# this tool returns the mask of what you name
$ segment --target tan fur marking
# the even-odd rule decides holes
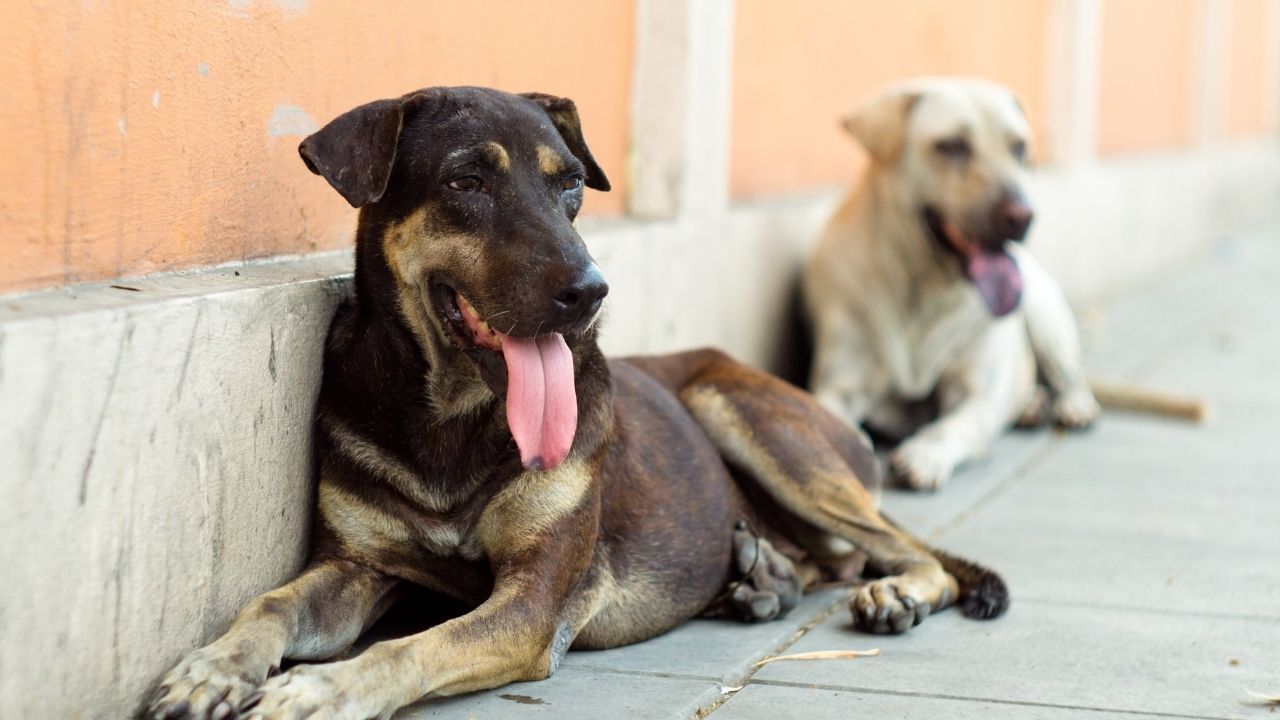
[[[397,305],[433,368],[442,369],[431,376],[431,396],[434,408],[441,417],[452,417],[471,413],[492,399],[492,393],[475,372],[449,372],[439,346],[439,339],[444,331],[429,304],[426,283],[429,276],[441,269],[449,268],[451,277],[462,279],[484,277],[482,244],[469,235],[441,231],[428,208],[419,208],[400,222],[389,225],[382,239],[384,254],[396,280]]]
[[[539,170],[544,174],[549,175],[557,174],[563,170],[564,164],[560,156],[556,151],[549,147],[544,145],[537,145],[536,150]]]
[[[376,556],[388,550],[401,548],[412,543],[413,539],[407,527],[395,518],[331,483],[321,482],[318,491],[318,510],[349,551],[362,556]]]
[[[642,573],[632,573],[625,582],[619,581],[608,567],[602,565],[598,569],[597,579],[593,587],[585,593],[584,605],[588,610],[581,619],[574,647],[582,648],[607,648],[629,643],[650,635],[654,620],[651,608],[668,594],[660,584]]]
[[[335,443],[341,453],[374,476],[387,482],[416,503],[430,510],[441,512],[452,508],[458,498],[430,492],[424,489],[422,479],[418,473],[354,431],[344,422],[326,413],[320,416],[320,423]]]
[[[732,399],[716,388],[703,386],[694,386],[682,392],[679,398],[693,413],[713,441],[730,460],[756,469],[763,474],[780,478],[788,477],[786,470],[779,465],[776,458],[758,443],[753,441],[755,433],[734,405]],[[792,512],[802,513],[816,505],[826,511],[825,505],[841,508],[846,507],[852,494],[858,498],[860,508],[873,508],[874,504],[861,481],[850,468],[844,468],[837,472],[813,466],[806,478],[796,478],[798,482],[777,483],[770,491]],[[841,520],[852,521],[851,516]]]
[[[492,558],[497,553],[515,554],[534,546],[539,542],[539,535],[579,506],[585,494],[591,486],[595,469],[594,464],[572,458],[551,471],[525,472],[495,496],[486,507],[478,520],[476,533],[482,545]]]
[[[510,157],[505,147],[495,141],[486,141],[485,148],[491,159],[499,169],[505,172],[510,171]]]

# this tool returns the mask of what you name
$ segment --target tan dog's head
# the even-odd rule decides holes
[[[1030,128],[1018,103],[1009,89],[991,82],[966,79],[920,79],[890,87],[845,117],[845,126],[872,156],[872,172],[884,174],[901,200],[941,250],[955,257],[962,272],[974,283],[993,315],[1002,316],[1018,307],[1023,282],[1015,261],[1004,249],[1007,242],[1024,240],[1034,214],[1023,193]]]

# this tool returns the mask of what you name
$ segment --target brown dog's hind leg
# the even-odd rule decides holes
[[[386,607],[394,580],[367,567],[349,561],[331,560],[313,563],[297,579],[250,602],[236,618],[228,632],[213,643],[190,654],[166,675],[145,717],[157,720],[175,720],[193,718],[219,720],[235,716],[240,703],[278,668],[282,659],[325,659],[345,650]]]
[[[870,453],[847,427],[821,409],[809,395],[772,377],[723,359],[706,364],[682,389],[679,396],[724,457],[748,479],[759,485],[784,511],[821,531],[848,540],[868,557],[868,565],[885,576],[860,587],[851,603],[855,624],[870,632],[902,632],[955,601],[960,587],[926,546],[882,519],[854,468],[859,465],[865,475],[874,467],[857,453]]]

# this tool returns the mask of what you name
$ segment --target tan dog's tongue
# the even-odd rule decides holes
[[[975,284],[981,296],[994,316],[1001,317],[1013,311],[1018,306],[1023,290],[1021,274],[1014,259],[1004,251],[981,251],[970,256],[966,265],[966,273]]]
[[[559,465],[568,455],[576,432],[577,410],[572,354],[562,335],[555,333],[532,338],[502,337],[502,349],[508,372],[506,410],[509,427],[518,447],[524,467],[533,470],[550,469]]]

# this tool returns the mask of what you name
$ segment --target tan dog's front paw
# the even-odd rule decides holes
[[[1048,391],[1043,387],[1037,387],[1031,399],[1020,413],[1015,423],[1015,427],[1022,429],[1032,429],[1041,427],[1049,420],[1051,409],[1051,401]]]
[[[850,604],[854,625],[861,631],[880,634],[899,634],[922,622],[934,608],[920,594],[899,583],[900,577],[879,579],[865,584],[856,591]]]
[[[918,439],[913,439],[906,442],[894,451],[890,458],[891,468],[894,476],[901,485],[916,490],[938,490],[950,479],[954,469],[954,465],[945,449],[931,442]]]
[[[352,693],[353,687],[348,683],[344,683],[338,669],[339,663],[324,665],[301,665],[284,674],[269,680],[240,706],[241,717],[247,720],[365,720],[390,716],[390,711],[385,712],[364,708]]]
[[[236,708],[267,676],[268,668],[255,666],[240,654],[221,650],[216,645],[200,649],[190,654],[165,677],[154,700],[144,716],[150,720],[184,720],[191,718],[218,720],[234,717]]]
[[[1100,413],[1100,407],[1090,390],[1083,387],[1065,393],[1056,398],[1053,405],[1053,413],[1055,422],[1061,427],[1073,430],[1086,428],[1094,422]]]

